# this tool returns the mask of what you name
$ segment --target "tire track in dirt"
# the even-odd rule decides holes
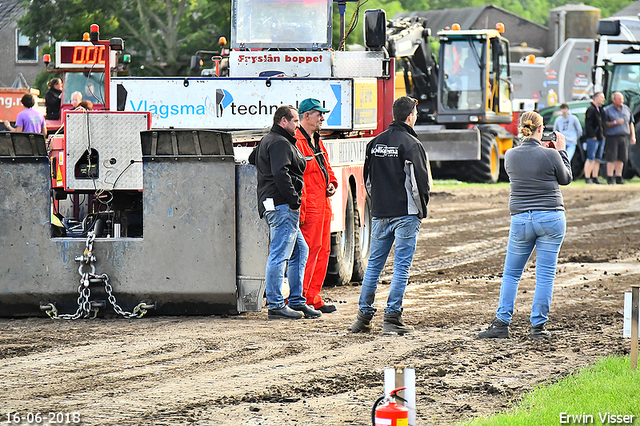
[[[451,194],[433,195],[429,218],[424,222],[405,300],[405,321],[417,327],[415,335],[401,338],[380,335],[382,311],[374,317],[374,334],[364,336],[348,334],[347,327],[355,317],[360,288],[350,286],[325,289],[324,296],[337,302],[339,312],[311,321],[266,321],[266,311],[227,318],[213,317],[145,318],[141,320],[99,319],[94,321],[54,322],[47,319],[0,320],[0,399],[3,411],[79,411],[85,425],[259,425],[300,424],[310,426],[333,424],[368,425],[371,405],[382,390],[383,368],[395,365],[409,365],[416,369],[418,424],[445,425],[465,418],[499,411],[518,401],[523,392],[548,379],[554,380],[609,353],[628,353],[628,344],[621,336],[621,293],[640,276],[638,230],[638,184],[608,190],[579,187],[563,189],[568,209],[569,230],[561,254],[566,261],[559,266],[549,328],[557,337],[550,343],[530,342],[528,317],[534,289],[534,263],[528,262],[520,287],[509,341],[480,341],[474,337],[491,319],[497,302],[508,231],[508,189],[453,190]],[[380,284],[376,305],[381,308],[390,288],[384,282]],[[601,263],[567,262],[571,257],[610,260]],[[383,279],[388,281],[392,262],[388,263]]]

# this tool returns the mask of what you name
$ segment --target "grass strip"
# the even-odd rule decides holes
[[[479,418],[459,423],[460,426],[547,426],[567,424],[624,425],[640,425],[640,370],[631,371],[629,357],[606,357],[593,365],[580,370],[553,384],[544,384],[524,395],[520,404],[516,407],[506,412],[487,417]]]

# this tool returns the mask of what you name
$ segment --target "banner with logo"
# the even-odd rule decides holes
[[[300,102],[306,98],[316,98],[331,112],[326,113],[323,129],[353,130],[353,79],[276,79],[204,78],[200,77],[188,78],[111,78],[110,97],[111,109],[122,111],[146,111],[152,113],[152,128],[200,128],[224,130],[241,129],[256,129],[270,127],[273,122],[273,115],[279,106],[287,104],[297,107]]]

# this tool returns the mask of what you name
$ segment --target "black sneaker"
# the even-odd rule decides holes
[[[603,183],[599,180],[599,178],[598,177],[592,177],[591,180],[593,184],[597,184],[599,185]]]
[[[596,183],[591,179],[593,178],[585,177],[585,184],[591,184]]]
[[[608,178],[607,176],[607,183],[610,185],[615,185],[616,183],[616,182],[613,176],[609,176]]]
[[[625,182],[621,176],[616,176],[616,184],[625,184]]]
[[[536,326],[532,326],[530,332],[530,337],[533,339],[549,339],[551,338],[551,334],[545,327],[545,323],[543,323]]]
[[[325,304],[318,308],[316,309],[322,313],[332,313],[336,311],[337,311],[337,309],[335,305],[331,304],[326,304],[325,302]]]
[[[482,339],[493,338],[509,338],[509,325],[498,318],[494,318],[491,324],[487,330],[478,333],[478,338]]]
[[[302,305],[288,305],[292,310],[301,312],[303,313],[305,318],[310,319],[314,319],[319,318],[322,314],[321,312],[305,304],[300,304]]]
[[[281,308],[277,309],[269,309],[268,314],[268,319],[299,319],[303,317],[302,313],[294,311],[289,307],[285,305]]]

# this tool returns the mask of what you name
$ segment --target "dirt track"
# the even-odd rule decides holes
[[[558,378],[605,355],[629,353],[629,341],[622,339],[622,294],[640,281],[640,183],[612,187],[575,184],[563,189],[567,211],[568,232],[561,251],[549,327],[556,337],[549,343],[532,342],[528,337],[528,318],[533,291],[534,263],[529,263],[521,282],[510,341],[476,341],[475,334],[491,320],[496,307],[509,224],[507,186],[440,191],[436,186],[431,202],[429,219],[424,220],[405,303],[405,321],[416,326],[417,334],[403,338],[381,335],[381,315],[375,316],[376,332],[370,335],[351,335],[346,330],[356,313],[359,286],[337,287],[324,290],[326,297],[338,303],[339,311],[316,320],[266,321],[266,312],[229,317],[150,317],[139,320],[105,319],[64,322],[41,318],[0,321],[0,423],[6,422],[7,413],[65,413],[79,412],[83,425],[327,425],[331,424],[370,425],[370,406],[382,392],[383,368],[399,364],[416,368],[418,425],[447,425],[466,418],[499,411],[516,403],[523,393],[545,380]],[[389,275],[385,275],[377,298],[379,308],[385,300]]]

